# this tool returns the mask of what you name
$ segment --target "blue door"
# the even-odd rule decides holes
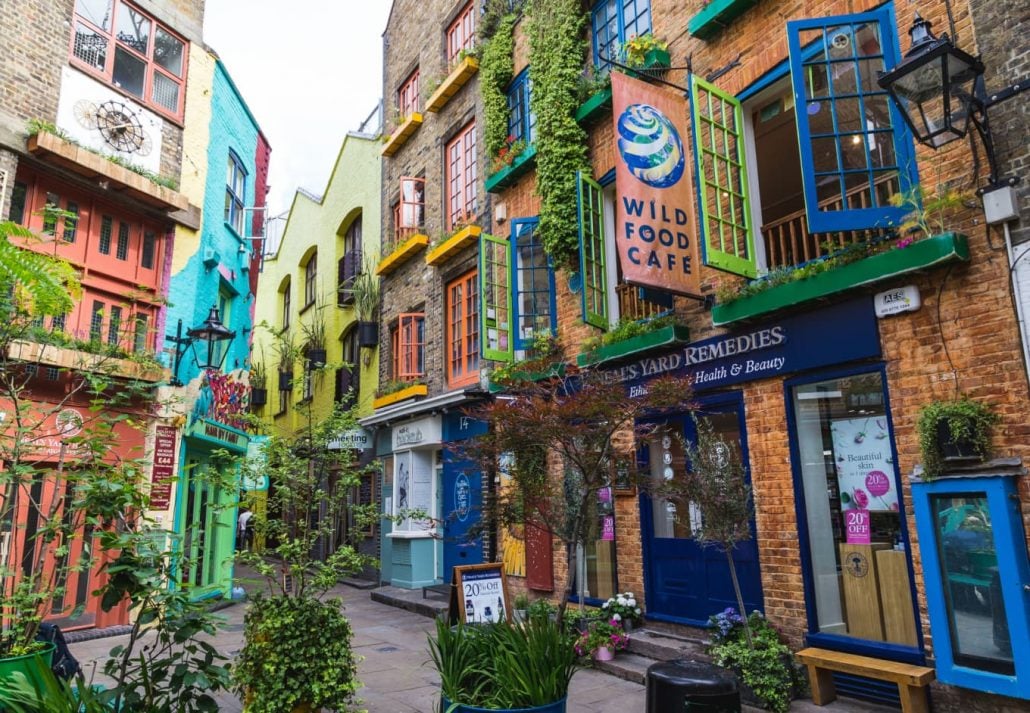
[[[705,625],[710,616],[730,607],[738,609],[726,554],[717,546],[701,546],[691,535],[704,514],[695,503],[680,503],[642,493],[640,501],[645,565],[647,615],[654,618],[695,625]],[[640,458],[642,472],[656,479],[675,479],[684,473],[685,455],[678,434],[691,444],[696,437],[695,427],[689,413],[662,420],[653,435],[641,449]],[[737,449],[746,465],[748,460],[742,396],[738,393],[703,399],[695,415],[710,422],[718,440]],[[752,539],[735,547],[732,553],[747,612],[762,608],[762,596],[757,548],[752,520]]]
[[[443,564],[442,579],[446,584],[451,581],[453,567],[483,563],[483,547],[482,538],[477,532],[470,536],[469,529],[479,523],[482,505],[482,480],[480,472],[471,461],[456,460],[449,449],[445,449],[442,482],[442,506]]]

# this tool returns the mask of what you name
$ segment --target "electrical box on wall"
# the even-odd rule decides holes
[[[1012,186],[1002,186],[983,192],[982,198],[987,224],[995,224],[1013,220],[1018,217],[1015,191]]]

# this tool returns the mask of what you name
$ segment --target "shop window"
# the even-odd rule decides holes
[[[887,414],[883,374],[879,371],[789,386],[793,415],[793,445],[803,556],[814,601],[808,601],[811,635],[827,635],[839,642],[862,640],[912,648],[919,646],[915,615],[899,476],[895,463],[891,422]]]
[[[362,218],[360,214],[352,220],[345,233],[343,246],[344,256],[338,260],[338,306],[345,306],[353,303],[354,297],[351,289],[355,280],[362,270],[363,255],[362,250]]]
[[[138,98],[149,106],[175,118],[181,118],[183,108],[185,65],[187,54],[186,43],[169,30],[135,7],[121,0],[77,0],[74,20],[75,30],[71,53],[72,62],[99,76],[115,87]]]
[[[459,386],[477,382],[479,378],[479,321],[478,308],[479,296],[477,272],[473,271],[462,276],[448,284],[446,288],[446,307],[447,381],[450,386]]]
[[[591,14],[592,45],[595,65],[604,68],[607,62],[618,59],[620,55],[620,48],[628,39],[646,34],[651,32],[651,19],[650,0],[601,0],[594,4]]]
[[[424,216],[424,208],[425,182],[423,178],[411,177],[401,177],[400,182],[400,188],[399,201],[393,205],[394,229],[394,248],[423,230]],[[392,252],[392,248],[387,247],[386,253]]]
[[[304,307],[301,309],[306,309],[315,303],[317,296],[317,253],[311,255],[304,267],[305,276],[304,287]]]
[[[508,127],[508,133],[512,141],[522,141],[528,146],[535,142],[536,134],[536,116],[532,110],[531,95],[532,85],[528,66],[517,75],[509,86],[507,92],[509,112]]]
[[[225,199],[225,214],[224,219],[240,237],[244,237],[244,229],[246,178],[246,173],[241,161],[230,151],[227,167],[227,181]]]
[[[577,599],[582,594],[585,600],[603,601],[615,595],[617,590],[616,570],[616,539],[613,491],[610,486],[597,490],[596,498],[592,498],[587,508],[586,516],[590,526],[585,540],[577,555],[576,583],[573,590]],[[584,580],[581,588],[579,581],[580,577]]]
[[[736,98],[696,76],[692,77],[695,154],[697,160],[705,264],[752,278],[759,269],[797,265],[826,255],[828,243],[836,250],[852,243],[883,235],[900,222],[905,210],[889,205],[890,195],[907,192],[918,180],[911,136],[877,82],[877,73],[891,69],[899,60],[895,25],[890,5],[869,12],[833,18],[815,18],[788,22],[789,61]],[[795,86],[801,106],[795,106]]]
[[[423,513],[429,518],[434,517],[435,490],[433,472],[433,451],[416,450],[400,452],[393,454],[394,478],[394,490],[391,515],[399,519],[392,531],[396,533],[427,533],[432,526],[430,519],[421,519],[411,516],[416,513]]]
[[[394,380],[405,381],[411,381],[421,378],[425,372],[425,348],[424,313],[408,313],[400,315],[391,330],[392,364],[392,372]]]
[[[475,20],[476,13],[475,8],[475,3],[469,2],[449,26],[446,33],[447,37],[447,60],[449,64],[455,63],[458,59],[461,52],[472,50],[475,44],[476,27]]]
[[[475,122],[469,124],[447,143],[445,152],[446,186],[445,208],[446,212],[446,228],[450,230],[475,219],[478,211],[477,180],[477,156]]]
[[[397,106],[400,117],[404,119],[417,112],[419,108],[419,84],[420,80],[419,71],[417,67],[403,83],[398,90],[397,99]]]

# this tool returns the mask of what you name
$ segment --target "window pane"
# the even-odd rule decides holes
[[[180,86],[175,82],[159,72],[155,71],[153,75],[152,97],[152,101],[173,112],[178,112]]]
[[[683,476],[686,464],[682,441],[669,425],[657,430],[649,443],[651,479],[659,484]],[[672,499],[655,497],[652,506],[652,517],[654,537],[668,539],[690,539],[692,535],[690,527],[690,519],[697,516],[695,512],[696,508],[690,504],[686,505],[689,517],[678,517],[678,506]]]
[[[184,44],[158,26],[155,33],[154,61],[159,65],[177,77],[182,78],[182,71],[184,48]]]
[[[992,519],[986,494],[979,493],[936,495],[931,497],[934,524],[941,561],[941,576],[944,589],[955,664],[1008,675],[1015,675],[1014,661],[1000,585],[997,557],[992,529]]]
[[[98,250],[100,254],[106,255],[110,255],[113,224],[113,220],[110,216],[104,215],[101,222],[99,239],[98,244]]]
[[[130,235],[130,229],[129,224],[120,221],[116,250],[116,259],[121,260],[126,260],[128,255],[128,251]]]
[[[116,39],[120,43],[130,47],[141,54],[146,55],[148,50],[150,31],[150,19],[120,1],[118,5],[118,14]]]
[[[78,0],[76,10],[77,14],[86,20],[102,30],[110,31],[111,27],[111,0]]]
[[[94,30],[81,23],[76,23],[76,28],[73,47],[73,55],[78,59],[101,71],[106,67],[108,38],[98,33]]]
[[[116,47],[114,64],[113,79],[115,85],[141,98],[143,97],[146,72],[146,63],[121,47]]]
[[[892,437],[884,406],[884,387],[879,372],[793,387],[792,401],[796,416],[795,435],[800,457],[817,624],[816,631],[911,646],[917,645],[907,554],[903,542],[897,472],[893,460]]]
[[[586,573],[585,596],[589,598],[604,599],[614,596],[616,592],[615,571],[616,552],[615,547],[615,520],[612,489],[608,487],[599,490],[588,505],[586,517],[590,525],[590,532],[583,546]]]
[[[120,340],[121,316],[121,307],[116,306],[112,306],[111,311],[111,316],[109,324],[108,341],[108,345],[117,346]]]

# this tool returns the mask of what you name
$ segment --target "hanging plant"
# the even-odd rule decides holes
[[[510,111],[508,104],[507,89],[513,78],[514,66],[514,28],[518,18],[512,13],[503,16],[497,23],[496,31],[483,45],[480,67],[480,87],[484,104],[485,135],[484,139],[488,157],[496,157],[504,147],[507,136]]]
[[[583,34],[586,17],[579,0],[530,0],[527,11],[527,30],[530,48],[530,77],[533,88],[533,105],[537,120],[537,191],[541,199],[538,229],[545,251],[559,267],[574,268],[578,250],[577,171],[590,172],[587,156],[586,134],[573,117],[578,106],[578,90],[587,48]]]

